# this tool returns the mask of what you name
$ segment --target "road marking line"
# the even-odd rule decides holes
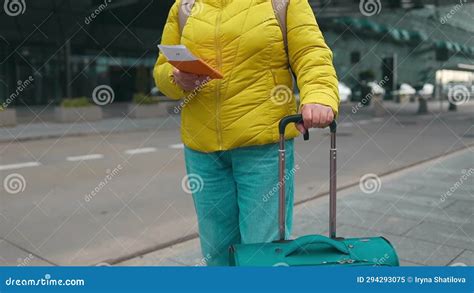
[[[169,148],[172,149],[184,149],[184,144],[172,144],[174,145],[170,145]]]
[[[37,167],[41,165],[41,163],[37,162],[25,162],[27,163],[22,163],[6,165],[1,165],[0,167],[0,171],[9,170],[20,169],[22,168]]]
[[[342,127],[351,127],[355,125],[351,122],[342,122],[344,123],[340,123],[339,126]]]
[[[139,149],[134,149],[126,150],[125,153],[129,155],[132,155],[143,154],[156,152],[158,150],[155,148],[143,148]]]
[[[104,155],[100,154],[90,154],[92,155],[77,156],[67,157],[67,161],[74,162],[80,161],[95,160],[104,158]]]

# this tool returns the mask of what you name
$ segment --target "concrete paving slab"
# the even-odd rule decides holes
[[[466,218],[473,215],[474,213],[474,200],[469,201],[463,200],[457,200],[452,204],[443,210],[445,210],[447,214],[452,215],[464,215]]]
[[[294,215],[292,237],[294,238],[308,234],[326,234],[329,228],[328,219],[328,211],[327,200],[323,199],[318,199],[318,204],[315,209],[315,205],[306,203],[302,205],[295,207],[294,211]]]
[[[404,267],[409,266],[424,266],[421,264],[419,264],[412,262],[406,260],[400,259],[400,266]]]
[[[385,200],[394,204],[402,203],[419,205],[432,208],[434,207],[438,207],[442,208],[451,204],[451,203],[444,201],[440,201],[440,196],[431,194],[425,193],[420,190],[405,193],[393,191],[386,191],[381,191],[374,194],[367,195],[362,193],[351,195],[351,199],[355,200],[360,199],[361,201],[365,201],[373,199],[377,200],[378,199]]]
[[[35,255],[31,253],[18,248],[10,243],[0,239],[0,266],[51,266],[51,264],[39,258]]]
[[[410,219],[417,221],[425,220],[430,221],[444,223],[463,223],[466,219],[460,215],[449,215],[443,212],[441,208],[437,207],[432,207],[421,205],[417,202],[401,201],[395,202],[387,200],[377,199],[372,199],[369,201],[361,201],[347,197],[349,199],[339,202],[339,206],[358,210],[369,211],[373,211]]]
[[[439,179],[428,181],[424,180],[414,179],[406,180],[407,184],[412,184],[417,185],[421,187],[425,186],[430,188],[437,193],[441,195],[443,194],[452,188],[456,190],[464,191],[465,192],[470,191],[469,182],[463,181],[465,182],[461,183],[460,179],[462,175],[454,177],[454,176],[445,177],[444,179]],[[472,178],[470,182],[474,182],[474,178]]]
[[[459,265],[474,266],[474,251],[470,250],[466,250],[454,260],[452,261],[450,265]]]
[[[456,200],[465,200],[470,201],[470,200],[474,201],[474,193],[464,189],[459,188],[451,192],[450,189],[450,185],[446,185],[445,187],[441,189],[430,186],[426,186],[420,189],[414,193],[420,195],[429,197],[434,199],[438,201],[442,206],[446,206],[447,204],[452,203],[449,201]]]
[[[407,232],[414,227],[419,224],[419,221],[404,218],[391,215],[382,214],[377,212],[369,212],[363,211],[349,210],[344,213],[338,218],[338,222],[342,224],[347,224],[376,232],[384,232],[395,235],[403,235]]]
[[[183,266],[205,266],[205,260],[201,254],[199,241],[198,239],[194,239],[160,250],[156,251],[134,259],[119,264],[117,265],[134,266],[159,266],[163,265],[176,266],[176,265]]]
[[[143,256],[118,264],[117,266],[134,266],[132,267],[141,266],[152,266],[173,267],[180,267],[185,265],[186,264],[176,262],[167,258],[162,258],[156,257],[152,254]]]
[[[464,224],[458,225],[427,222],[426,222],[417,226],[407,234],[407,237],[424,240],[442,245],[447,245],[460,248],[461,249],[472,249],[474,246],[474,226],[472,222],[472,218],[465,218]]]

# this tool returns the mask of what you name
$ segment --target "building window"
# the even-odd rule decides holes
[[[351,54],[351,64],[356,64],[360,62],[360,60],[361,56],[359,51],[353,51]]]

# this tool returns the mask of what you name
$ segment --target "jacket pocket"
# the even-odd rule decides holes
[[[274,85],[277,86],[283,85],[289,87],[292,91],[293,89],[293,81],[291,73],[289,69],[279,69],[275,70],[275,68],[272,72],[273,77]]]
[[[294,93],[293,79],[289,69],[280,69],[276,70],[272,70],[273,80],[274,85],[271,94],[271,98],[274,105],[274,109],[278,112],[278,117],[280,118],[285,115],[294,114],[296,107],[296,103]]]

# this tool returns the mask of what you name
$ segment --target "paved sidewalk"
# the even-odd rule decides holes
[[[393,243],[404,266],[421,266],[474,265],[474,148],[470,148],[392,175],[366,182],[365,188],[358,186],[340,192],[338,199],[338,236],[347,237],[384,236]],[[199,253],[199,240],[195,239],[121,263],[118,265],[133,266],[189,266],[202,265],[205,261]],[[316,233],[327,234],[328,198],[324,197],[299,205],[295,209],[294,237]]]
[[[131,119],[126,117],[106,119],[101,121],[89,122],[79,121],[75,123],[67,123],[63,124],[47,122],[43,123],[21,124],[12,128],[0,128],[0,142],[22,141],[57,138],[76,136],[85,136],[103,134],[103,135],[115,133],[133,132],[140,131],[152,131],[158,128],[162,130],[167,129],[175,129],[179,128],[180,122],[179,116],[171,115],[167,117],[148,119]]]

